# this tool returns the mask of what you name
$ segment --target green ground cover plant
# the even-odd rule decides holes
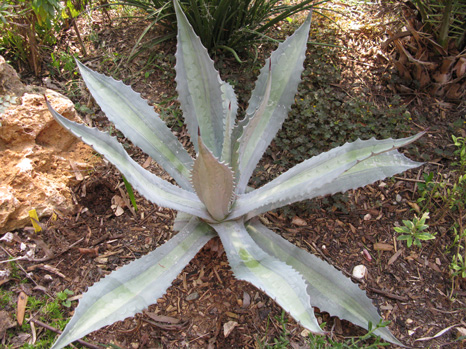
[[[425,212],[420,218],[416,216],[412,220],[403,220],[403,226],[393,228],[398,234],[402,234],[397,237],[397,240],[402,241],[406,241],[407,247],[409,248],[413,245],[421,248],[422,246],[421,241],[426,241],[430,240],[435,239],[435,236],[427,231],[426,230],[429,226],[426,221],[429,217],[429,213]]]
[[[423,181],[418,184],[418,197],[416,201],[418,213],[425,217],[431,216],[431,221],[440,222],[449,219],[451,224],[447,232],[450,234],[451,242],[446,249],[446,254],[451,256],[450,268],[452,283],[452,294],[455,289],[455,285],[460,279],[466,277],[466,230],[464,222],[465,217],[466,187],[466,145],[465,138],[452,135],[453,146],[455,147],[451,164],[451,170],[446,177],[441,173],[435,175],[434,172],[422,173]],[[435,237],[431,234],[421,232],[426,228],[426,224],[420,221],[423,219],[416,218],[403,227],[395,228],[396,232],[408,234],[404,235],[408,245],[411,238],[415,244],[415,236],[431,239]]]
[[[53,299],[47,295],[35,296],[29,296],[26,308],[26,313],[39,320],[45,323],[49,323],[59,330],[63,330],[69,320],[65,315],[71,305],[69,297],[74,293],[66,288],[65,290],[58,292]],[[15,314],[17,296],[15,292],[0,289],[0,308]],[[26,343],[20,348],[27,349],[47,349],[51,347],[56,337],[54,333],[47,332],[40,335],[37,339],[34,345]],[[30,319],[27,315],[22,325],[16,330],[26,333],[31,333],[31,328]],[[12,335],[8,331],[7,336]]]

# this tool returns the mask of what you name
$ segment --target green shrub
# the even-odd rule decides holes
[[[180,3],[188,19],[197,35],[199,35],[203,44],[208,50],[223,49],[230,51],[238,58],[236,51],[256,44],[258,39],[267,38],[266,34],[270,28],[298,12],[314,8],[329,0],[303,0],[294,2],[274,0],[182,0]],[[137,42],[139,43],[150,28],[157,22],[169,29],[169,34],[161,38],[157,37],[150,40],[145,47],[149,47],[165,39],[174,37],[176,26],[176,18],[172,2],[163,0],[122,0],[123,4],[139,8],[146,12],[151,22]]]

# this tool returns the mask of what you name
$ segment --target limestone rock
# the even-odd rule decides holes
[[[92,158],[93,151],[62,128],[53,118],[47,108],[43,94],[46,94],[50,102],[59,113],[72,120],[78,120],[73,104],[69,99],[56,92],[35,87],[22,87],[16,84],[2,84],[7,90],[0,90],[0,98],[6,95],[13,95],[20,98],[18,102],[8,105],[2,115],[0,109],[0,234],[9,231],[31,224],[28,214],[29,210],[36,209],[39,217],[50,216],[54,210],[61,212],[74,210],[70,187],[76,179],[70,164],[70,160],[83,170],[91,166],[88,160]],[[6,79],[2,74],[6,71],[12,77],[10,69],[4,67],[0,59],[0,83]],[[15,90],[8,89],[14,87]]]
[[[0,95],[4,95],[8,93],[18,96],[22,95],[26,88],[22,83],[18,75],[15,70],[11,66],[6,63],[4,58],[0,55]]]

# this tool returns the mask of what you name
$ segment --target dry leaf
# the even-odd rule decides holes
[[[161,315],[156,315],[155,313],[149,312],[144,312],[144,314],[151,318],[153,320],[159,322],[161,322],[173,324],[177,324],[181,322],[181,320],[173,317]]]
[[[45,264],[45,265],[38,266],[40,267],[40,268],[49,272],[53,273],[62,278],[66,278],[66,276],[58,270],[59,269],[50,265]]]
[[[124,200],[121,196],[117,195],[116,195],[112,197],[112,203],[111,207],[114,212],[115,216],[121,216],[124,212],[123,206],[124,208],[126,205],[125,201]]]
[[[458,327],[456,328],[458,337],[466,337],[466,328],[462,327]]]
[[[147,158],[142,166],[145,170],[146,169],[150,166],[152,159],[150,156],[148,157]]]
[[[404,249],[401,249],[397,251],[389,260],[387,264],[390,265],[394,263],[398,258],[401,254],[403,250]]]
[[[420,208],[417,203],[409,202],[406,203],[410,206],[412,206],[410,207],[416,211],[416,213],[420,214],[421,212]]]
[[[233,330],[234,328],[238,326],[238,323],[235,321],[228,321],[228,322],[224,324],[223,329],[224,327],[224,334],[225,338],[227,338]]]
[[[75,175],[76,180],[78,181],[82,181],[84,178],[80,170],[77,165],[74,161],[70,160],[69,162],[72,169]]]
[[[429,337],[425,337],[414,340],[416,341],[425,341],[433,339],[441,336],[447,332],[451,329],[457,326],[458,325],[452,325],[454,326],[450,326],[442,330],[433,336]]]
[[[26,307],[28,299],[28,297],[25,293],[21,291],[18,297],[17,304],[17,321],[20,326],[22,325],[24,319]]]

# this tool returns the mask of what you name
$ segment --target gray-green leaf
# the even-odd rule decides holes
[[[234,273],[236,278],[247,281],[265,292],[281,306],[286,311],[304,327],[315,333],[323,333],[314,314],[309,295],[306,290],[306,284],[303,278],[296,270],[277,259],[264,252],[254,241],[246,230],[244,224],[240,221],[230,221],[212,225],[219,235],[223,244],[230,265]]]
[[[166,243],[147,255],[128,264],[110,274],[88,289],[81,299],[73,317],[52,348],[59,349],[93,331],[105,326],[134,315],[155,302],[163,295],[176,277],[197,253],[215,234],[209,226],[194,217],[183,230]]]
[[[185,212],[208,220],[210,217],[204,205],[194,193],[181,188],[161,179],[143,168],[130,157],[116,138],[95,128],[91,128],[81,124],[76,123],[65,118],[55,111],[49,103],[47,102],[50,111],[56,120],[66,129],[86,143],[93,147],[99,153],[106,157],[108,161],[115,165],[118,169],[139,193],[151,201],[162,206]]]
[[[360,288],[334,267],[313,255],[297,247],[267,228],[257,221],[253,221],[246,225],[248,231],[256,243],[269,254],[285,262],[303,275],[307,283],[307,292],[312,296],[311,301],[312,305],[324,310],[333,316],[348,320],[355,324],[367,329],[369,323],[378,324],[381,318],[372,302]],[[403,346],[386,327],[374,330],[375,334],[392,343]]]
[[[150,105],[128,86],[119,81],[93,71],[77,61],[80,72],[90,92],[106,115],[124,135],[162,166],[175,180],[182,188],[192,191],[190,183],[190,172],[193,160],[170,130]]]

